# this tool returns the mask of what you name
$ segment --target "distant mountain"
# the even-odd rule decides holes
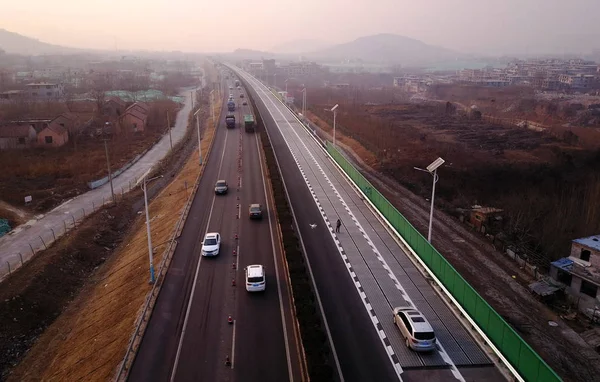
[[[27,37],[4,29],[0,29],[0,49],[3,49],[7,53],[26,55],[62,54],[71,54],[84,52],[85,50],[60,46],[46,43],[33,38]]]
[[[306,39],[296,40],[287,42],[277,45],[270,50],[275,53],[284,54],[299,54],[309,52],[313,52],[325,49],[330,47],[334,44],[318,40]]]
[[[444,48],[430,45],[418,40],[398,35],[390,34],[378,34],[359,38],[351,42],[337,45],[310,53],[305,54],[310,58],[318,60],[334,60],[338,61],[349,60],[360,60],[365,62],[410,65],[419,65],[442,61],[446,61],[464,57],[463,54]]]
[[[255,59],[253,60],[268,59],[276,57],[273,53],[255,50],[249,49],[235,49],[230,55],[236,58]]]

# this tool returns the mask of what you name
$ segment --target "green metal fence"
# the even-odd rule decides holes
[[[530,382],[546,382],[561,381],[561,379],[521,337],[514,330],[474,289],[452,266],[411,224],[342,154],[327,141],[327,150],[344,171],[363,192],[429,268],[499,350],[517,371],[524,380]]]

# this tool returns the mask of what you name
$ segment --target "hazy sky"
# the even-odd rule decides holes
[[[48,42],[67,46],[112,49],[138,49],[198,51],[229,51],[240,47],[267,50],[280,43],[300,39],[315,39],[333,42],[346,42],[361,36],[380,33],[394,33],[422,40],[427,43],[467,52],[494,53],[509,52],[522,53],[549,49],[572,40],[579,45],[574,50],[578,52],[592,41],[591,35],[600,37],[600,0],[325,0],[168,0],[0,0],[0,27]]]

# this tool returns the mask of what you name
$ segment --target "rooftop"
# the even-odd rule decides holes
[[[57,86],[57,84],[56,83],[40,82],[38,83],[32,83],[25,85],[28,86]]]
[[[573,240],[574,243],[577,243],[588,247],[593,249],[597,251],[600,251],[600,234],[596,235],[590,236],[589,237],[581,238]]]
[[[600,286],[600,270],[592,266],[584,266],[575,262],[571,259],[567,258],[562,258],[558,260],[551,263],[552,265],[569,273],[573,274],[577,276],[593,283]]]

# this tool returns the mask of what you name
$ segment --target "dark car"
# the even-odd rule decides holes
[[[244,98],[244,94],[240,94],[240,98]]]
[[[262,208],[260,204],[251,204],[249,208],[249,215],[250,219],[262,219]]]
[[[218,180],[215,185],[215,193],[218,194],[226,194],[228,191],[228,185],[226,181],[224,180]]]

